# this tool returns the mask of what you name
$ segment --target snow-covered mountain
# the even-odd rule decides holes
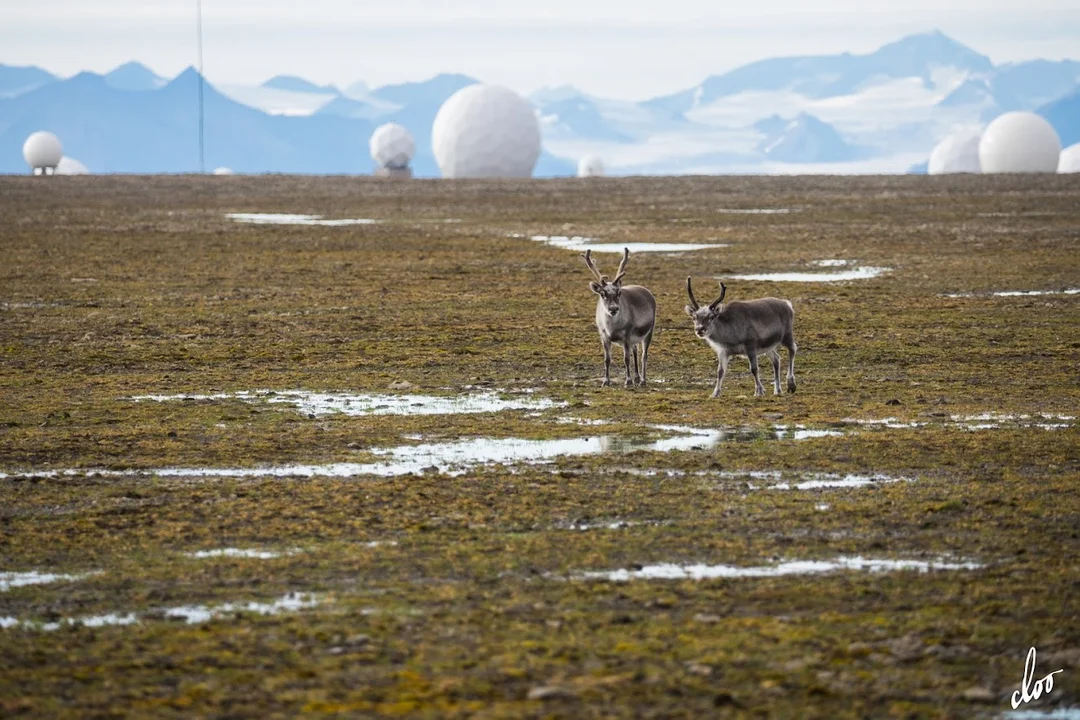
[[[905,172],[924,163],[935,144],[958,126],[984,125],[1002,112],[1019,109],[1037,110],[1052,121],[1066,143],[1078,133],[1077,105],[1080,100],[1080,62],[1036,60],[995,66],[988,57],[937,31],[902,38],[871,53],[774,58],[762,60],[707,78],[693,87],[642,102],[607,98],[566,85],[539,90],[529,97],[541,124],[544,146],[540,173],[570,173],[580,156],[599,154],[609,174]],[[407,127],[417,139],[417,159],[423,173],[435,173],[430,147],[431,125],[440,106],[454,92],[480,80],[462,74],[441,74],[425,80],[371,88],[361,80],[342,89],[283,74],[258,85],[215,85],[221,108],[227,99],[236,106],[222,117],[252,119],[235,108],[245,108],[263,116],[290,116],[297,121],[311,119],[312,126],[370,128],[391,120]],[[60,86],[57,94],[74,93],[77,87],[37,68],[0,67],[0,132],[14,138],[28,128],[45,127],[37,104],[28,100],[38,90]],[[154,92],[172,84],[135,62],[120,66],[101,79],[109,90],[162,99]],[[119,112],[85,103],[127,104],[126,95],[74,95],[66,101],[84,111],[65,118],[66,128],[89,110],[88,117]],[[151,134],[134,126],[129,132]]]
[[[340,94],[340,91],[332,85],[325,85],[321,86],[304,79],[297,76],[285,75],[277,75],[263,83],[260,87],[293,92],[336,95]]]
[[[756,148],[768,159],[781,162],[802,163],[840,162],[856,159],[860,151],[846,142],[832,126],[809,114],[802,113],[769,135]],[[761,122],[755,125],[761,130]],[[771,122],[767,125],[775,127]]]

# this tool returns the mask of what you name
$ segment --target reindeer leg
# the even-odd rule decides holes
[[[641,379],[640,383],[643,387],[646,383],[646,377],[647,357],[652,338],[652,333],[651,329],[649,333],[645,338],[641,345],[642,349],[641,354]]]
[[[630,357],[632,353],[631,347],[625,340],[623,344],[623,354],[626,377],[624,385],[626,387],[631,387],[633,384],[630,373]],[[635,359],[635,365],[636,363],[636,357]]]
[[[637,344],[631,345],[631,351],[633,359],[634,371],[634,381],[636,385],[640,380],[640,375],[639,370],[638,359],[639,349]]]
[[[756,348],[748,348],[748,356],[750,363],[751,370],[755,384],[755,396],[764,396],[764,388],[760,381],[758,359]]]
[[[781,394],[780,376],[780,356],[778,351],[773,347],[768,354],[773,367],[774,379],[774,395],[777,395]]]
[[[789,393],[794,393],[796,390],[796,384],[794,372],[794,363],[797,347],[793,338],[790,334],[785,340],[784,344],[788,352],[787,388]]]
[[[726,373],[729,357],[726,353],[720,353],[718,356],[718,364],[716,385],[712,394],[710,397],[715,398],[719,396],[721,392],[723,379]]]
[[[603,385],[605,387],[610,386],[611,346],[611,342],[607,337],[601,336],[604,354],[604,371],[605,373]]]

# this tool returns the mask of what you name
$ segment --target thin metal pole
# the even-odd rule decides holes
[[[199,76],[198,93],[198,103],[199,115],[198,124],[199,146],[199,165],[200,173],[205,173],[204,148],[204,121],[203,58],[202,21],[201,4],[201,0],[196,0],[197,19],[198,53],[198,72]]]

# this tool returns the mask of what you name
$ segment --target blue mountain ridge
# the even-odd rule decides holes
[[[1080,87],[1071,93],[1039,108],[1037,112],[1049,121],[1058,133],[1063,148],[1067,147],[1080,141]]]
[[[109,86],[119,90],[139,91],[144,90],[155,90],[167,84],[167,80],[159,76],[143,64],[133,61],[121,65],[104,75],[105,81]]]
[[[66,155],[80,159],[92,172],[198,172],[198,73],[190,67],[159,90],[133,92],[111,88],[103,76],[86,72],[0,103],[0,118],[19,118],[5,125],[0,120],[0,172],[27,172],[20,150],[24,138],[35,130],[48,129],[61,137]],[[206,169],[225,165],[239,172],[354,173],[370,171],[366,143],[374,126],[365,121],[328,116],[310,117],[273,116],[231,101],[206,82],[203,87],[205,107],[205,145]]]
[[[27,173],[21,150],[25,137],[37,130],[49,130],[60,136],[66,155],[79,159],[93,172],[166,173],[198,171],[198,110],[199,74],[190,67],[164,86],[155,90],[131,91],[113,88],[105,77],[88,71],[12,98],[0,99],[0,172]],[[373,169],[367,143],[376,125],[375,121],[324,113],[301,117],[272,115],[236,102],[219,93],[210,83],[203,83],[205,114],[205,169],[226,166],[243,173],[367,174]],[[406,120],[417,138],[418,151],[413,172],[419,177],[440,175],[430,148],[430,126],[441,100],[433,100],[391,115],[387,120]],[[574,174],[573,164],[545,154],[538,163],[537,174]]]
[[[542,116],[558,116],[545,127],[545,138],[626,142],[697,125],[685,117],[686,110],[744,91],[792,90],[814,99],[849,93],[883,79],[917,77],[929,84],[936,69],[947,66],[968,73],[968,78],[939,103],[945,112],[978,110],[984,123],[1005,110],[1037,108],[1054,123],[1066,144],[1076,141],[1076,88],[1080,87],[1080,62],[1039,60],[995,66],[986,57],[937,31],[903,38],[871,53],[767,59],[707,79],[695,88],[639,103],[605,100],[566,86],[538,90],[530,99]],[[103,76],[85,72],[64,81],[39,68],[0,67],[0,172],[26,172],[20,153],[23,139],[34,130],[49,129],[60,135],[67,154],[84,162],[94,172],[188,172],[197,170],[197,115],[198,75],[191,67],[167,83],[142,64],[130,61]],[[467,75],[448,73],[417,82],[391,84],[347,97],[331,86],[319,86],[301,77],[282,75],[269,79],[263,86],[292,91],[334,93],[338,96],[309,117],[272,115],[229,99],[206,82],[206,169],[226,165],[239,172],[368,173],[373,167],[366,148],[372,129],[385,122],[398,122],[410,130],[418,143],[413,172],[419,177],[440,175],[431,150],[431,128],[438,110],[452,93],[479,81]],[[859,139],[866,147],[852,145],[831,126],[808,114],[792,119],[764,114],[753,126],[766,138],[756,149],[735,153],[743,164],[754,156],[785,162],[835,162],[888,153],[891,148],[934,142],[933,124],[882,127],[880,133]],[[544,153],[538,163],[536,175],[572,175],[576,163]],[[691,168],[720,162],[725,152],[704,152],[681,163]],[[657,168],[675,168],[674,160],[658,161]]]
[[[341,95],[340,91],[333,85],[318,85],[298,76],[286,75],[277,75],[264,82],[260,87],[296,92]]]
[[[40,68],[32,66],[12,66],[0,64],[0,97],[14,96],[59,80],[56,76]]]

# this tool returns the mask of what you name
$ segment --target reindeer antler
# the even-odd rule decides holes
[[[696,311],[700,307],[694,296],[692,289],[691,278],[689,275],[687,278],[686,285],[689,298],[692,309]]]
[[[591,258],[591,249],[581,254],[585,261],[585,262],[597,280],[602,284],[606,283],[606,278],[600,272]]]
[[[721,290],[721,294],[718,299],[711,303],[709,307],[714,310],[723,300],[726,294],[726,287],[723,282],[720,282]]]
[[[620,282],[626,271],[625,269],[629,258],[629,249],[624,247],[624,254],[619,266],[618,271],[612,283],[613,284],[617,284]]]

